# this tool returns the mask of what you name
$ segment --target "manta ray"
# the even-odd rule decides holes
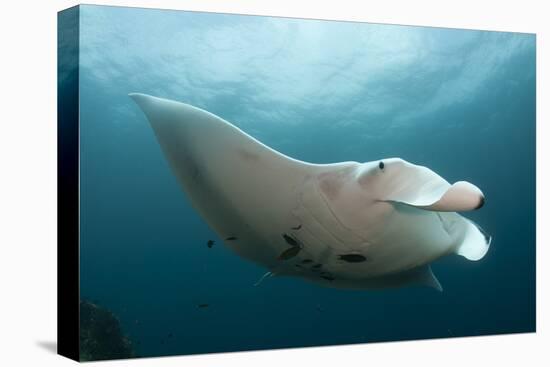
[[[471,261],[481,260],[488,251],[491,239],[476,223],[456,213],[482,208],[485,201],[483,193],[473,184],[463,181],[451,184],[430,169],[395,157],[362,163],[352,161],[327,164],[313,164],[291,158],[265,145],[227,121],[202,109],[183,103],[132,92],[131,97],[146,115],[172,171],[192,205],[229,248],[241,256],[270,270],[261,279],[274,275],[300,277],[328,287],[360,289],[373,289],[410,286],[429,286],[441,291],[442,287],[430,268],[430,263],[446,255],[457,254]]]

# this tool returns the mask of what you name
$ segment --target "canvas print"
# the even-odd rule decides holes
[[[60,35],[78,27],[76,51],[69,53],[77,71],[67,78],[68,68],[60,61],[60,91],[70,79],[78,96],[78,226],[79,275],[78,360],[88,360],[175,355],[531,332],[535,330],[535,34],[180,11],[84,5],[59,13],[72,16],[60,22]]]

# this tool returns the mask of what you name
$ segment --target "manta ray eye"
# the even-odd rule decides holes
[[[383,170],[385,165],[384,164],[382,161],[378,163],[380,164],[378,165],[381,170]]]

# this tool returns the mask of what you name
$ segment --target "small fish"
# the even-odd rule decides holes
[[[362,255],[358,254],[346,254],[342,255],[339,255],[339,259],[347,262],[354,263],[362,262],[366,261],[366,257]]]
[[[170,338],[174,337],[172,336],[174,335],[170,332],[171,333],[168,333],[167,337]]]
[[[300,262],[303,264],[308,264],[313,262],[313,261],[309,259],[305,259]]]
[[[282,235],[283,239],[290,245],[294,247],[301,247],[297,240],[290,236],[285,233],[283,234]]]
[[[215,242],[212,240],[208,240],[207,244],[208,248],[212,248],[214,246]]]
[[[233,236],[229,237],[228,237],[224,240],[230,241],[237,240],[237,238]]]
[[[299,230],[303,227],[302,226],[301,224],[295,227],[291,227],[291,229],[295,230]]]
[[[254,286],[258,286],[259,285],[266,279],[270,277],[274,276],[274,273],[270,272],[266,272],[254,285]]]
[[[301,250],[301,248],[297,246],[293,246],[285,250],[278,256],[278,260],[287,260],[292,258],[298,255],[298,254]]]
[[[311,267],[313,269],[318,269],[322,267],[322,264],[316,264]]]
[[[210,305],[208,304],[204,303],[206,304],[199,304],[198,307],[201,308],[206,308]]]

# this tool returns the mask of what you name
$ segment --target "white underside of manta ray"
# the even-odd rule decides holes
[[[455,253],[473,261],[481,259],[489,249],[490,239],[476,224],[455,212],[481,208],[485,197],[477,187],[463,180],[452,185],[428,168],[412,164],[398,158],[390,158],[366,163],[346,162],[331,164],[312,164],[290,158],[266,146],[223,119],[201,109],[182,103],[141,94],[130,94],[148,119],[174,173],[193,206],[230,248],[243,257],[266,267],[271,275],[297,276],[329,287],[367,289],[421,285],[442,289],[428,264],[445,255]]]

